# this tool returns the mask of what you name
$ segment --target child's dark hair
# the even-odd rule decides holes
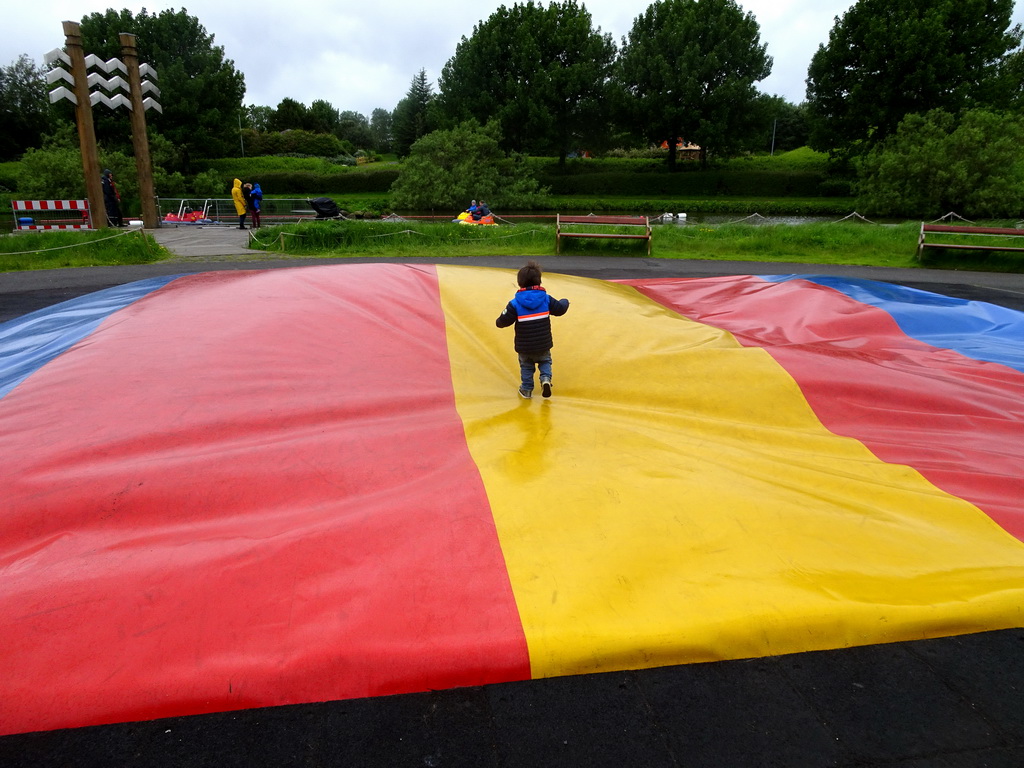
[[[531,260],[527,264],[519,270],[517,278],[518,284],[520,288],[526,288],[536,286],[541,284],[542,276],[541,266],[535,261]]]

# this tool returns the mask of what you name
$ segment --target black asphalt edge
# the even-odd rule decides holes
[[[79,768],[204,766],[258,768],[285,766],[445,766],[473,768],[525,766],[723,766],[741,768],[749,766],[1014,766],[1024,766],[1024,630],[1016,629],[962,636],[792,655],[547,679],[405,695],[250,710],[0,737],[0,763],[8,768],[66,766]]]

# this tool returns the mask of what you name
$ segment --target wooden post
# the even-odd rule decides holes
[[[142,209],[142,217],[145,228],[156,228],[158,223],[153,177],[143,101],[138,56],[134,34],[123,33],[119,35],[123,60],[127,70],[130,90],[132,139],[137,171],[139,191]]]
[[[92,226],[97,229],[107,228],[108,224],[102,189],[98,156],[84,53],[80,33],[80,25],[76,22],[66,21],[62,23],[66,39],[66,51],[71,61],[71,71],[74,81],[74,91],[76,99],[76,119],[80,142],[80,147],[86,191],[89,202]]]

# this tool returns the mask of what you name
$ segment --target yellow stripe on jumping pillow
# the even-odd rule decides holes
[[[518,372],[511,328],[497,329],[493,322],[516,290],[514,271],[461,267],[438,267],[456,402],[492,508],[536,677],[796,652],[1019,626],[1024,622],[1024,547],[972,505],[938,490],[910,468],[882,463],[857,441],[835,436],[819,423],[790,376],[763,350],[742,348],[729,334],[683,318],[622,285],[550,274],[543,281],[551,295],[572,301],[567,315],[553,319],[554,397],[517,398]]]

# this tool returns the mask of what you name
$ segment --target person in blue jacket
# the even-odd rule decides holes
[[[485,202],[481,200],[479,204],[475,204],[474,209],[472,212],[472,217],[475,221],[479,221],[491,215],[491,211]]]
[[[519,359],[521,375],[521,384],[518,391],[520,396],[526,399],[531,398],[534,387],[535,370],[539,370],[542,396],[546,398],[551,396],[552,386],[552,355],[553,340],[549,316],[562,316],[568,311],[569,300],[551,298],[541,284],[542,274],[540,266],[534,261],[530,261],[518,271],[517,280],[519,289],[496,321],[496,327],[503,328],[515,324],[515,336],[514,347]]]
[[[257,183],[245,185],[250,188],[247,198],[247,207],[250,217],[252,228],[259,228],[261,224],[260,216],[262,207],[263,195],[260,185]]]

